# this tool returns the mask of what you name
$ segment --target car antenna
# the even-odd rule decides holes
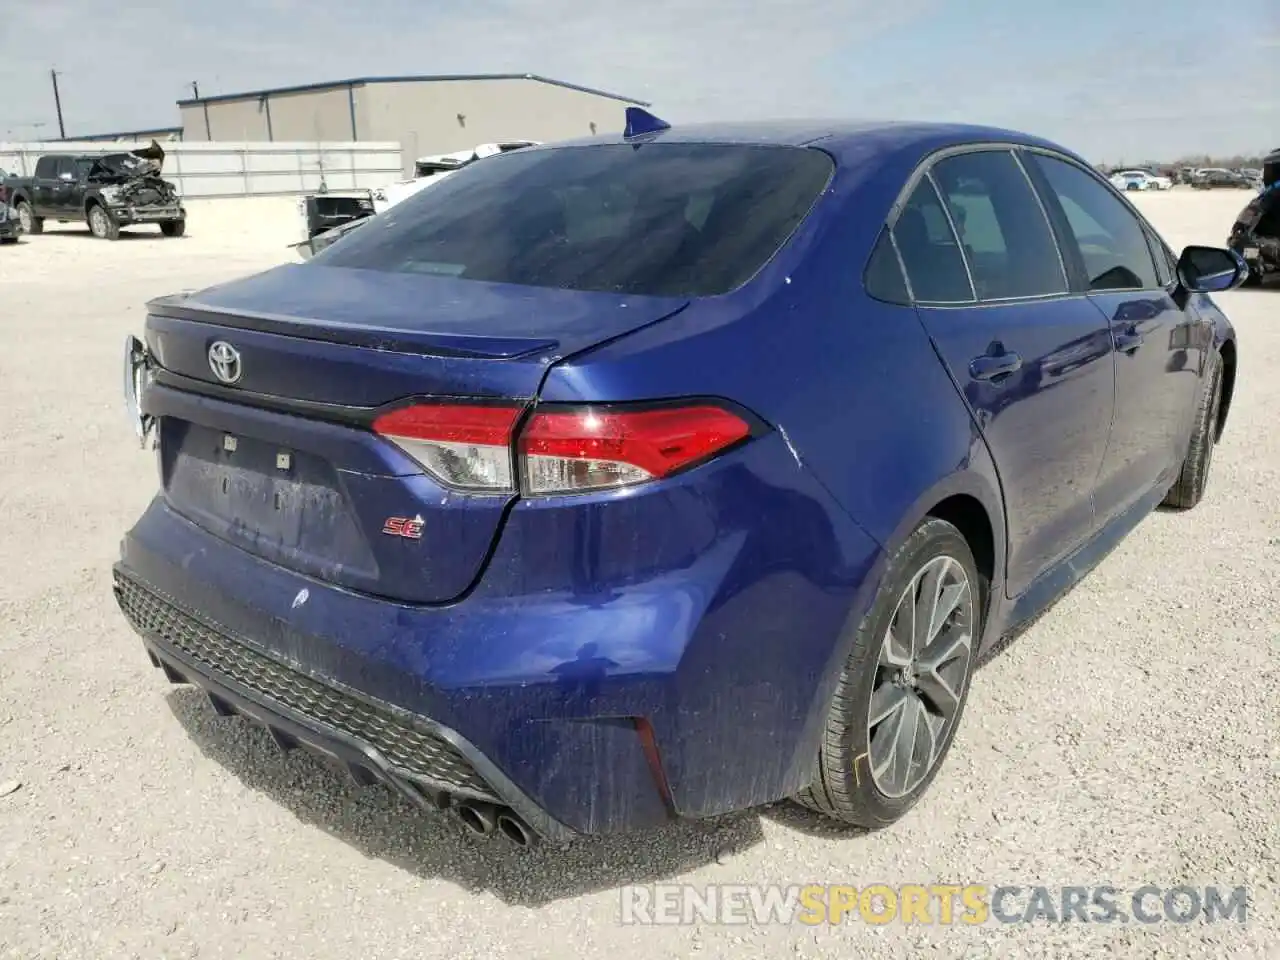
[[[670,129],[670,124],[645,110],[638,107],[626,107],[625,114],[626,123],[623,137],[628,140],[659,133],[664,130]]]

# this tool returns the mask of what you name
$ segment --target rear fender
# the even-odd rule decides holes
[[[943,477],[921,494],[905,513],[886,543],[885,558],[891,557],[919,525],[943,503],[954,497],[968,497],[977,501],[984,511],[991,529],[992,565],[984,622],[984,635],[980,641],[980,650],[993,640],[990,634],[999,602],[1005,595],[1005,577],[1007,549],[1006,516],[997,470],[984,440],[975,435],[969,461],[965,468]]]
[[[858,631],[881,589],[888,564],[898,549],[918,526],[941,504],[953,497],[966,496],[978,502],[985,512],[992,531],[993,571],[985,602],[984,632],[975,652],[979,656],[994,643],[1000,633],[1004,600],[1006,541],[1004,509],[994,465],[984,443],[979,439],[968,467],[944,477],[923,493],[911,506],[878,553],[870,572],[859,587],[849,608],[849,613],[824,671],[808,717],[797,753],[798,758],[810,757],[816,763],[831,700],[854,645]],[[815,765],[801,780],[808,783],[816,773]]]

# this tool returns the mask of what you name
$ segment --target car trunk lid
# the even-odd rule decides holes
[[[465,592],[480,572],[514,493],[476,494],[451,489],[370,428],[376,415],[405,401],[461,400],[529,404],[549,367],[560,358],[667,317],[685,306],[686,299],[588,293],[296,264],[194,294],[163,298],[150,303],[145,340],[158,365],[155,385],[146,391],[144,406],[160,420],[161,468],[165,499],[174,510],[216,535],[281,565],[346,587],[410,603],[445,603]],[[210,358],[214,344],[227,344],[236,354],[236,369],[220,376]]]

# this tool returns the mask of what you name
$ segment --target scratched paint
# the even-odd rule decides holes
[[[802,467],[802,462],[797,449],[783,426],[779,424],[777,429],[793,459],[798,467]]]

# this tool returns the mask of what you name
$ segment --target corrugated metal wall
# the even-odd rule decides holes
[[[185,198],[196,198],[293,195],[318,192],[323,181],[330,190],[377,188],[402,176],[401,144],[393,142],[226,142],[204,143],[186,141],[162,144],[166,152],[164,174]],[[126,151],[147,143],[107,143],[87,141],[50,143],[0,143],[0,167],[15,176],[30,176],[38,157],[47,154],[99,155]]]
[[[527,139],[547,142],[621,131],[629,100],[524,76],[353,81],[331,86],[180,102],[184,142],[235,140],[239,142],[348,140],[399,141],[404,149],[402,175],[409,176],[418,156],[451,152],[494,141]]]
[[[482,143],[509,140],[555,141],[623,131],[626,102],[529,79],[419,82],[385,82],[357,87],[354,94],[359,138],[394,139],[402,142],[407,175],[418,157],[466,149]]]

